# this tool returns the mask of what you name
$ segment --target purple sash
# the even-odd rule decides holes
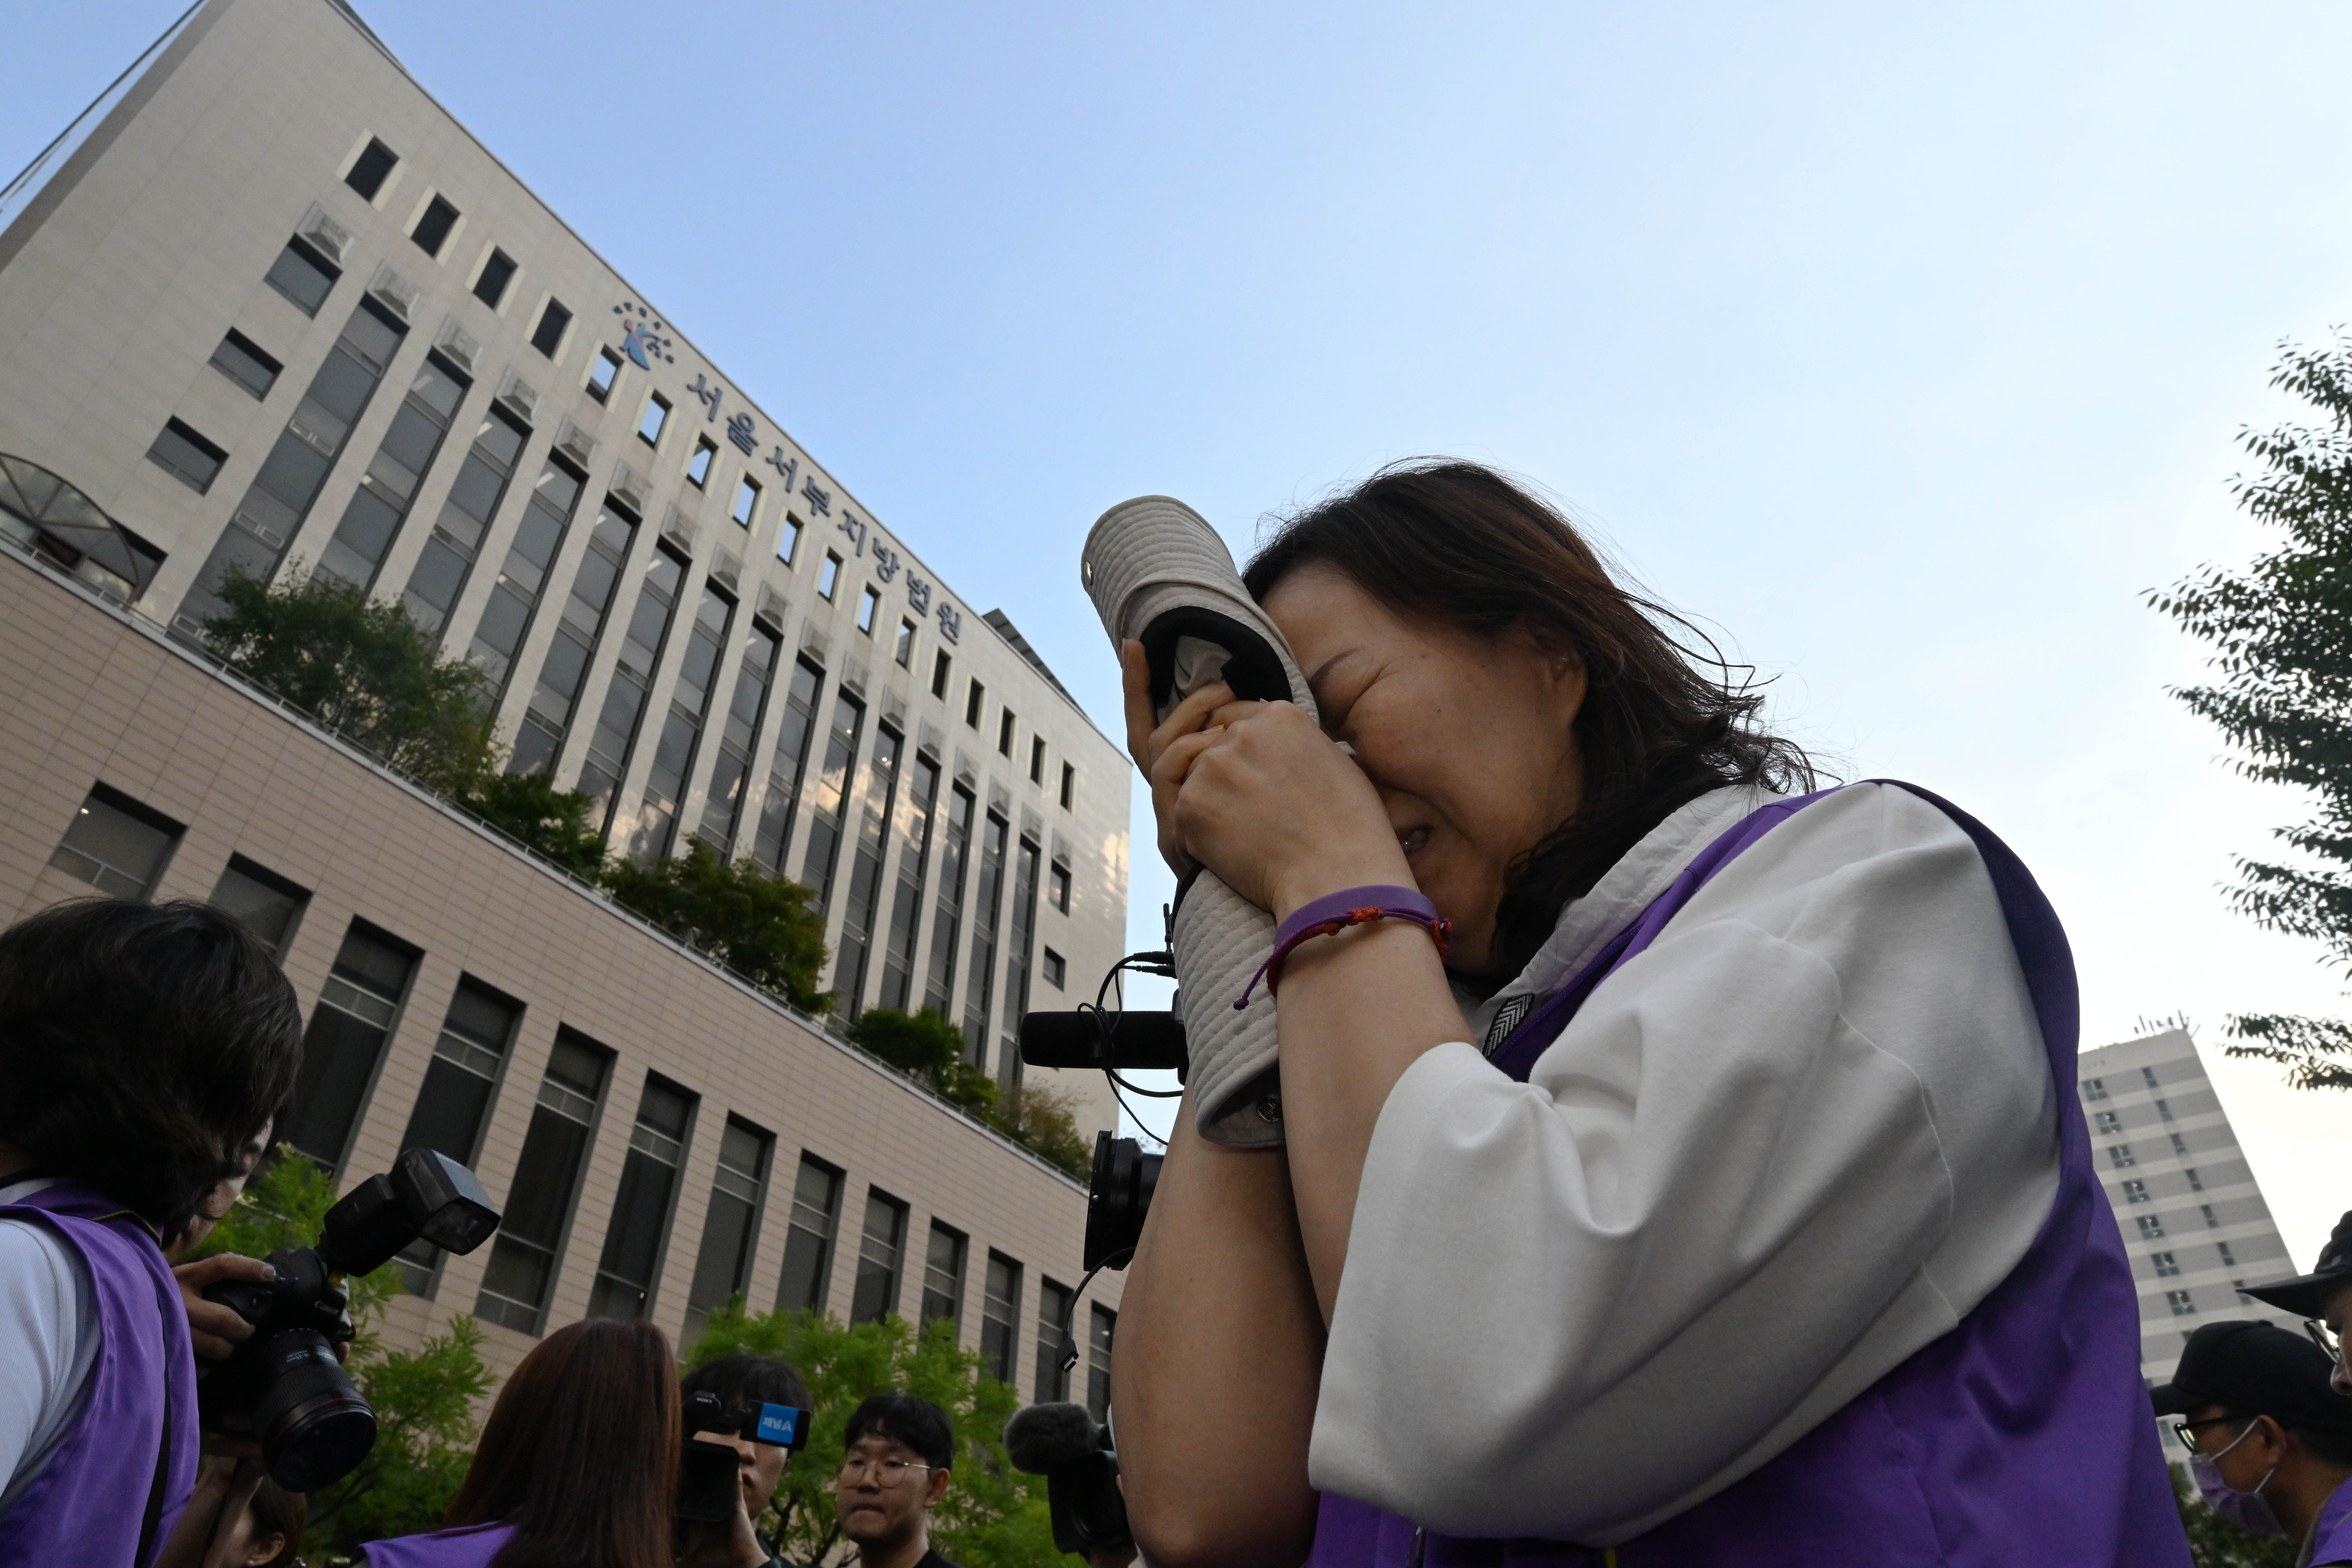
[[[370,1542],[362,1548],[358,1562],[369,1568],[485,1568],[513,1536],[516,1526],[506,1523],[461,1527]]]
[[[2036,1563],[2075,1568],[2186,1568],[2190,1559],[2161,1457],[2140,1371],[2137,1296],[2116,1224],[2092,1169],[2086,1127],[2073,1092],[2079,1017],[2071,952],[2057,916],[2020,860],[1985,827],[1939,797],[1896,780],[1871,780],[1905,789],[1942,810],[1973,840],[1990,873],[2041,1025],[2060,1104],[2060,1186],[2049,1217],[2011,1274],[1957,1324],[1754,1473],[1652,1530],[1607,1551],[1534,1539],[1458,1538],[1422,1532],[1402,1517],[1335,1493],[1323,1493],[1310,1568],[1721,1568],[1790,1564],[1819,1568],[1997,1568]],[[1494,1054],[1496,1067],[1521,1082],[1598,984],[1643,949],[1706,883],[1773,827],[1831,790],[1767,805],[1717,838],[1562,990],[1522,1023]]]
[[[139,1218],[85,1185],[67,1180],[0,1207],[0,1219],[27,1220],[47,1226],[79,1255],[92,1285],[100,1338],[79,1414],[41,1470],[0,1522],[0,1568],[145,1568],[171,1534],[193,1491],[200,1449],[194,1359],[184,1302],[152,1232]]]

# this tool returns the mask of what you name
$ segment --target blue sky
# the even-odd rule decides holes
[[[2237,428],[2291,412],[2265,385],[2276,342],[2352,319],[2352,162],[2330,157],[2352,112],[2315,66],[2352,46],[2352,11],[2313,5],[1841,6],[884,5],[363,4],[360,10],[416,77],[976,606],[1002,605],[1103,726],[1117,735],[1115,668],[1074,579],[1078,540],[1105,506],[1143,491],[1188,498],[1244,553],[1261,518],[1401,455],[1444,451],[1501,464],[1548,487],[1660,597],[1704,619],[1777,681],[1774,717],[1850,777],[1906,777],[1967,805],[2021,851],[2068,921],[2083,973],[2087,1043],[2132,1034],[2136,1019],[2188,1012],[2296,1259],[2306,1263],[2344,1205],[2352,1099],[2288,1092],[2270,1068],[2220,1058],[2220,1023],[2232,1010],[2343,1007],[2316,952],[2229,916],[2216,890],[2298,803],[2230,778],[2216,740],[2162,692],[2198,674],[2199,653],[2139,600],[2207,559],[2241,561],[2259,542],[2229,504]],[[178,3],[81,0],[16,18],[0,158],[13,172],[178,12]],[[1149,940],[1166,886],[1139,816],[1133,929]]]

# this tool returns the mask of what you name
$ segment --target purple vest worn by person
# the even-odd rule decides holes
[[[90,1187],[68,1180],[0,1207],[0,1218],[44,1224],[79,1256],[91,1283],[100,1337],[79,1415],[34,1480],[0,1521],[0,1568],[145,1568],[171,1534],[193,1491],[200,1450],[194,1360],[184,1302],[154,1236],[142,1220]]]
[[[2323,1503],[2315,1520],[2311,1539],[2312,1552],[2305,1561],[2314,1568],[2322,1568],[2328,1564],[2352,1563],[2352,1479],[2339,1485]]]
[[[362,1547],[358,1563],[368,1568],[485,1568],[513,1536],[516,1526],[506,1523],[460,1527],[370,1542]]]
[[[1927,791],[1898,784],[1942,810],[1974,841],[1990,876],[2033,1003],[2059,1094],[2060,1183],[2051,1213],[2012,1272],[1949,1332],[1921,1349],[1780,1455],[1722,1491],[1613,1550],[1530,1539],[1456,1538],[1422,1531],[1402,1517],[1333,1493],[1323,1494],[1310,1568],[1720,1568],[1791,1564],[1815,1568],[2008,1568],[2027,1563],[2082,1568],[2188,1568],[2189,1554],[2162,1459],[2140,1365],[2137,1295],[2114,1216],[2092,1170],[2086,1126],[2073,1093],[2079,1008],[2070,950],[2055,914],[2017,856],[1974,819]],[[1651,943],[1688,900],[1740,852],[1825,791],[1762,807],[1716,840],[1562,990],[1527,1019],[1495,1052],[1494,1065],[1522,1082],[1593,988]]]

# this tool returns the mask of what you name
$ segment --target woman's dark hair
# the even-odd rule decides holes
[[[239,1151],[283,1103],[293,1086],[303,1028],[296,996],[269,953],[234,918],[204,904],[86,899],[53,906],[0,933],[0,1139],[41,1173],[81,1180],[138,1213],[167,1239],[176,1235],[214,1185],[239,1171]]]
[[[1796,790],[1813,787],[1814,768],[1801,748],[1763,730],[1754,721],[1763,701],[1689,622],[1620,585],[1591,546],[1559,511],[1495,470],[1472,463],[1424,458],[1387,466],[1363,483],[1282,520],[1244,572],[1246,588],[1260,601],[1286,576],[1309,563],[1328,563],[1392,611],[1488,639],[1523,631],[1551,653],[1572,654],[1583,666],[1589,686],[1575,727],[1584,785],[1580,807],[1516,863],[1497,913],[1496,956],[1500,978],[1517,974],[1549,935],[1567,902],[1590,891],[1603,873],[1667,814],[1705,792],[1730,783]],[[1706,645],[1697,655],[1684,639]]]
[[[589,1320],[552,1333],[525,1357],[500,1390],[465,1479],[445,1519],[450,1527],[510,1521],[517,1531],[493,1560],[493,1568],[672,1568],[673,1512],[682,1437],[677,1367],[667,1336],[648,1322]]]
[[[805,1409],[811,1406],[809,1391],[800,1374],[789,1364],[775,1358],[749,1354],[738,1354],[716,1359],[687,1373],[679,1383],[683,1397],[704,1392],[716,1396],[726,1409],[731,1412],[767,1403]]]
[[[919,1456],[923,1462],[939,1470],[952,1469],[955,1442],[951,1420],[940,1406],[919,1396],[898,1393],[878,1392],[869,1395],[851,1415],[845,1429],[845,1448],[869,1436],[898,1441]]]
[[[273,1534],[282,1534],[285,1542],[278,1553],[255,1568],[276,1568],[279,1564],[292,1564],[299,1559],[302,1535],[309,1516],[305,1494],[287,1491],[265,1475],[260,1481],[249,1503],[254,1523],[249,1539],[259,1542]]]

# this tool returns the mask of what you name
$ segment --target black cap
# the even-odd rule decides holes
[[[2352,1285],[2352,1211],[2347,1211],[2338,1223],[2318,1258],[2313,1273],[2269,1283],[2243,1287],[2247,1294],[2290,1313],[2308,1319],[2321,1317],[2330,1298]]]
[[[2158,1416],[2183,1415],[2204,1406],[2217,1406],[2232,1416],[2269,1415],[2285,1427],[2352,1435],[2352,1402],[2334,1394],[2329,1385],[2334,1362],[2305,1336],[2263,1322],[2228,1321],[2202,1325],[2188,1340],[2172,1381],[2150,1390]]]

